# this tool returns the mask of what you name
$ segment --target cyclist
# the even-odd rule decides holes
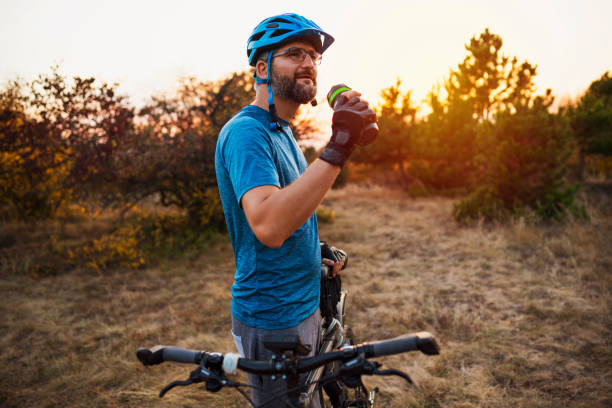
[[[331,139],[318,159],[309,167],[290,130],[289,123],[299,106],[314,100],[317,90],[317,68],[323,53],[335,39],[313,22],[297,14],[282,14],[265,19],[256,26],[247,42],[247,55],[254,72],[256,99],[234,116],[221,130],[217,144],[215,162],[219,190],[236,262],[236,270],[232,293],[232,331],[239,353],[247,358],[263,360],[272,358],[261,342],[265,334],[299,334],[304,343],[311,346],[311,355],[319,342],[320,330],[319,298],[321,257],[315,211],[351,153],[363,127],[376,120],[375,113],[356,91],[347,91],[335,106]],[[270,399],[270,392],[278,392],[286,387],[283,380],[249,374],[253,401],[258,406]],[[339,272],[343,261],[322,260]],[[320,398],[315,398],[315,406],[320,404]],[[278,406],[273,402],[265,407]]]

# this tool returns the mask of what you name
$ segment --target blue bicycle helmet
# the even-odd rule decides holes
[[[267,18],[257,25],[251,34],[247,46],[247,56],[249,59],[249,65],[254,67],[259,53],[278,47],[291,40],[298,37],[310,37],[315,39],[315,48],[322,54],[334,41],[334,37],[328,34],[312,21],[297,14],[287,13],[276,16]]]
[[[265,51],[271,51],[296,38],[303,38],[311,41],[318,52],[322,53],[333,43],[334,39],[332,36],[325,32],[315,23],[299,15],[292,13],[286,13],[265,19],[257,25],[248,39],[247,48],[247,56],[252,67],[256,65],[258,55]],[[268,72],[268,78],[264,79],[259,78],[253,73],[253,77],[258,84],[267,84],[269,97],[268,98],[270,118],[270,129],[275,130],[280,130],[280,126],[276,112],[270,80],[271,76],[271,60],[273,52],[269,52],[267,60]]]

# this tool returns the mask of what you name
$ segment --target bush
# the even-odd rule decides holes
[[[115,152],[123,143],[132,126],[133,111],[125,102],[125,97],[116,95],[116,86],[97,82],[92,78],[83,79],[78,77],[68,80],[61,76],[55,67],[50,75],[42,75],[36,80],[26,83],[14,81],[0,92],[0,205],[4,218],[31,221],[53,217],[61,206],[79,196],[84,196],[96,186],[113,179],[113,170],[109,165]]]
[[[491,187],[481,187],[453,206],[453,214],[454,218],[460,221],[468,221],[481,218],[487,221],[499,220],[502,221],[507,219],[516,210],[515,208],[509,209],[496,193]]]
[[[579,187],[569,185],[565,177],[567,169],[566,164],[572,151],[572,140],[567,120],[562,116],[549,113],[548,108],[552,102],[552,97],[547,93],[547,97],[536,97],[532,106],[513,112],[505,111],[497,114],[495,123],[491,126],[491,150],[487,156],[479,158],[485,169],[483,185],[455,206],[453,212],[454,217],[460,221],[477,218],[504,220],[509,216],[522,214],[527,210],[532,210],[541,220],[560,220],[567,211],[577,216],[584,216],[584,209],[575,203],[575,197]]]
[[[74,189],[68,186],[68,179],[70,175],[72,164],[65,154],[60,150],[44,159],[46,163],[45,168],[33,169],[34,164],[43,154],[31,154],[22,150],[15,152],[0,152],[0,218],[6,220],[32,221],[46,219],[52,217],[56,211],[72,199]]]
[[[316,211],[317,219],[319,222],[326,223],[333,223],[335,220],[335,213],[331,208],[320,205],[317,209]]]
[[[191,78],[184,80],[176,94],[157,97],[139,112],[139,117],[145,125],[136,128],[129,149],[117,157],[118,178],[116,184],[116,195],[125,201],[133,203],[150,196],[159,197],[161,205],[186,210],[190,223],[199,227],[211,226],[218,229],[226,228],[217,187],[214,160],[217,137],[222,126],[252,98],[252,81],[247,72],[233,74],[221,80],[204,82]]]
[[[159,214],[155,215],[147,215],[140,217],[137,222],[139,229],[138,237],[141,247],[145,254],[147,259],[152,261],[163,258],[178,258],[190,252],[196,253],[206,245],[216,234],[216,230],[209,227],[203,227],[198,224],[191,223],[188,218],[180,215],[170,214]]]
[[[91,240],[82,246],[66,251],[66,254],[72,266],[83,265],[87,268],[96,270],[120,267],[132,269],[145,265],[145,255],[141,249],[139,243],[139,238],[140,228],[136,225],[125,224],[116,230],[99,238]]]

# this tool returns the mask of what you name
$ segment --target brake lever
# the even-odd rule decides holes
[[[379,370],[377,369],[372,372],[373,375],[387,376],[391,376],[393,375],[398,376],[406,380],[409,384],[416,385],[410,377],[405,373],[399,370],[393,369]]]
[[[160,398],[164,396],[169,390],[177,386],[187,386],[195,383],[206,382],[206,388],[208,391],[215,392],[219,391],[224,385],[235,386],[233,382],[229,382],[217,373],[218,369],[209,369],[204,365],[206,361],[202,361],[199,366],[190,373],[189,379],[182,381],[175,381],[163,388],[159,395]]]
[[[195,382],[191,379],[187,379],[189,380],[179,381],[175,381],[169,384],[162,389],[159,394],[159,398],[162,398],[168,391],[177,386],[187,386],[192,384]]]
[[[339,368],[338,373],[344,384],[350,388],[355,388],[363,384],[361,378],[362,375],[372,375],[383,365],[375,361],[368,361],[362,353],[356,358],[352,359]]]

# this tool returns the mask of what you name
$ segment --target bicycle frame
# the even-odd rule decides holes
[[[322,354],[330,352],[335,348],[339,348],[344,344],[345,336],[343,324],[345,316],[345,304],[348,292],[343,289],[337,307],[337,314],[327,328],[322,327],[321,343],[316,354]],[[329,366],[322,366],[309,373],[305,382],[307,391],[300,394],[300,403],[303,406],[308,406],[312,400],[319,380],[325,371],[329,369]],[[324,322],[321,323],[323,327]]]
[[[336,315],[325,328],[326,322],[322,321],[322,339],[316,354],[318,355],[327,353],[340,348],[346,345],[351,345],[354,339],[346,332],[345,322],[346,314],[346,302],[348,294],[348,290],[342,289],[340,292],[340,297],[336,309]],[[317,387],[320,386],[318,382],[324,375],[329,373],[337,368],[337,364],[332,363],[318,368],[309,373],[304,384],[307,389],[299,395],[299,401],[300,407],[309,407]],[[369,391],[361,384],[356,387],[355,395],[357,399],[361,401],[359,406],[369,407],[373,407],[376,394],[378,390]],[[344,406],[346,395],[339,395],[331,396],[329,387],[325,389],[334,407],[340,406]],[[332,392],[335,394],[342,394],[346,386],[338,379],[336,390]],[[332,400],[336,398],[336,403]]]

